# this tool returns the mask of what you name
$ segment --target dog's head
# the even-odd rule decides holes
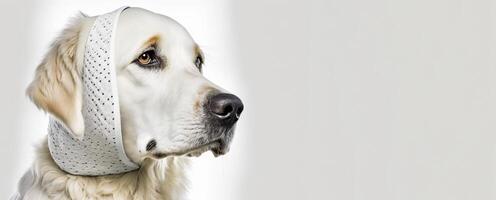
[[[115,34],[114,53],[124,146],[127,156],[139,164],[145,158],[160,158],[179,155],[198,155],[211,149],[215,156],[227,153],[233,134],[235,125],[244,107],[239,98],[212,83],[202,75],[202,70],[204,58],[200,48],[185,29],[171,18],[138,8],[128,8],[120,15]],[[33,81],[26,92],[38,107],[47,112],[64,124],[78,139],[84,136],[84,120],[81,113],[82,103],[81,76],[86,38],[94,18],[82,16],[75,19],[54,42],[46,56],[38,67]]]

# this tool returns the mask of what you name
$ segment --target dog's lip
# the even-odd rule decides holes
[[[229,149],[225,142],[223,141],[225,140],[219,140],[219,144],[216,148],[212,148],[211,150],[214,156],[217,157],[221,155],[225,155],[229,150]]]
[[[164,152],[153,152],[152,155],[154,158],[159,159],[164,158],[170,156],[181,156],[185,155],[190,157],[194,156],[196,157],[207,151],[211,150],[214,155],[215,156],[222,155],[226,153],[224,149],[225,149],[225,147],[224,143],[221,139],[217,139],[209,142],[205,144],[195,146],[185,150],[180,151]]]

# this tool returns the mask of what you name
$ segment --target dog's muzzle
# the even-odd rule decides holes
[[[208,136],[211,140],[215,141],[215,145],[211,149],[211,150],[215,156],[226,154],[229,150],[229,145],[232,139],[234,132],[235,124],[238,120],[244,108],[242,101],[236,96],[232,94],[224,93],[217,93],[207,97],[207,101],[204,106],[206,115],[206,119],[205,123],[208,124],[207,132]]]

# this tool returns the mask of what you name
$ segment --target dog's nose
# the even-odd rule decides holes
[[[241,100],[236,96],[232,94],[224,93],[220,93],[212,96],[208,99],[208,110],[215,120],[217,120],[225,125],[231,125],[235,123],[239,118],[243,110],[243,104]]]

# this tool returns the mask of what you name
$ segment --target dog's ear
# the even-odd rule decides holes
[[[82,114],[82,85],[81,76],[85,42],[82,37],[83,27],[88,18],[82,13],[74,18],[68,26],[52,44],[48,52],[36,70],[34,79],[27,89],[26,93],[37,107],[47,112],[66,126],[75,138],[81,139],[84,134],[84,120]]]

